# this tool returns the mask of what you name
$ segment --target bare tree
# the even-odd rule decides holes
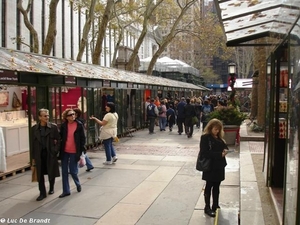
[[[98,30],[98,34],[95,48],[93,54],[92,59],[92,63],[95,64],[100,64],[100,57],[102,50],[102,44],[104,39],[106,35],[106,29],[111,16],[113,7],[115,3],[115,0],[107,0],[107,2],[104,13],[102,17],[101,23]]]
[[[113,11],[114,15],[111,21],[111,26],[115,27],[116,31],[117,38],[114,39],[115,41],[114,51],[112,60],[111,65],[114,67],[116,64],[116,60],[118,51],[122,41],[124,37],[124,33],[125,29],[132,25],[132,24],[137,23],[140,21],[140,16],[135,12],[138,12],[140,8],[139,4],[135,4],[135,2],[128,2],[130,3],[126,3],[117,9],[116,8],[116,3]]]
[[[56,11],[59,0],[51,0],[49,7],[49,23],[48,30],[43,48],[42,53],[42,54],[49,55],[50,55],[57,32],[56,27],[56,20],[57,16]]]
[[[239,77],[242,78],[247,78],[250,73],[253,69],[254,51],[254,47],[236,47],[235,50],[235,61],[237,65],[237,69]]]
[[[132,71],[134,67],[134,63],[136,58],[138,54],[138,52],[141,46],[148,31],[149,21],[152,16],[153,15],[155,10],[164,0],[146,0],[146,2],[145,6],[146,6],[145,10],[143,14],[143,21],[142,30],[136,44],[130,57],[128,63],[126,67],[126,70]]]
[[[28,45],[30,44],[25,44],[31,48],[29,49],[35,53],[39,53],[39,41],[37,32],[34,28],[34,26],[30,23],[28,15],[30,13],[32,6],[33,0],[28,0],[27,6],[25,11],[22,5],[23,1],[22,0],[18,0],[17,5],[17,7],[20,11],[22,13],[25,25],[29,31],[33,39],[33,46]],[[16,41],[21,41],[20,37],[18,37],[17,36]]]
[[[79,49],[76,60],[81,62],[83,54],[87,43],[88,37],[90,31],[91,25],[94,19],[94,14],[96,2],[96,0],[91,0],[91,2],[88,13],[87,19],[84,26],[81,40],[80,44]]]
[[[180,22],[181,23],[184,16],[188,10],[197,0],[189,0],[191,1],[187,1],[185,5],[182,5],[181,2],[177,1],[177,6],[179,7],[180,11],[180,13],[179,14],[173,22],[172,26],[170,29],[169,33],[163,37],[162,41],[157,43],[159,47],[158,49],[153,56],[150,62],[147,70],[147,74],[150,75],[151,75],[156,62],[158,58],[170,43],[178,33],[183,32],[185,31],[183,30],[181,26],[179,29]],[[184,27],[189,27],[192,22],[191,20],[188,24],[184,24]]]

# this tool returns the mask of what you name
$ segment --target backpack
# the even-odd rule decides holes
[[[202,111],[204,115],[208,115],[211,111],[211,106],[209,105],[203,105],[203,110]]]
[[[158,106],[158,110],[159,114],[162,114],[163,112],[162,106]]]

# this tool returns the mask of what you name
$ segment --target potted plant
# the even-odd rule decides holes
[[[212,112],[210,114],[210,119],[215,118],[220,120],[223,122],[225,135],[224,139],[228,145],[234,145],[235,143],[239,144],[239,134],[240,126],[242,123],[247,117],[244,113],[240,112],[240,110],[236,107],[231,105],[229,106],[219,107]]]
[[[222,121],[223,123],[223,125],[233,125],[240,126],[245,119],[246,119],[246,115],[244,113],[240,112],[238,108],[233,106],[222,106],[224,107],[219,107],[212,112],[210,114],[210,119],[215,118],[216,118]]]

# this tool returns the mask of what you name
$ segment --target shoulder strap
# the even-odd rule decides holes
[[[110,114],[114,115],[114,116],[118,121],[118,117],[114,114],[116,113],[112,113]]]

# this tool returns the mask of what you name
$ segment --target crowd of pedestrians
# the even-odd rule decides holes
[[[82,113],[80,109],[66,109],[63,113],[63,117],[64,121],[59,130],[56,124],[49,122],[49,109],[39,109],[39,122],[32,127],[32,147],[31,157],[32,165],[36,165],[37,173],[38,185],[40,193],[36,200],[40,201],[47,197],[44,175],[48,175],[49,185],[49,189],[48,194],[54,194],[55,177],[60,176],[58,160],[61,160],[61,166],[63,193],[58,197],[62,198],[70,195],[69,174],[71,175],[76,186],[77,191],[81,193],[81,185],[78,176],[78,162],[82,153],[86,154],[85,143],[86,145],[86,129],[85,125],[86,121],[81,117]],[[164,132],[168,129],[171,133],[175,124],[178,128],[178,135],[184,134],[190,139],[193,135],[195,125],[199,130],[202,122],[202,130],[204,130],[208,122],[209,114],[216,108],[226,105],[227,99],[225,95],[219,96],[187,97],[183,96],[178,99],[157,97],[153,98],[147,97],[145,104],[145,121],[149,128],[149,134],[155,134],[155,126],[158,126],[160,132]],[[117,134],[117,123],[119,118],[113,102],[108,102],[105,107],[106,113],[102,120],[90,115],[89,119],[93,120],[102,127],[99,137],[104,145],[106,157],[105,165],[114,164],[117,160],[116,152],[112,143]],[[91,160],[85,154],[87,173],[94,169]],[[198,120],[194,122],[196,116]]]
[[[202,130],[204,130],[209,120],[209,115],[215,108],[227,105],[227,95],[221,95],[218,96],[214,95],[209,96],[199,96],[187,97],[183,96],[180,98],[161,98],[157,97],[153,98],[147,97],[145,104],[145,121],[148,126],[149,130],[149,134],[155,134],[154,130],[155,126],[159,126],[159,131],[166,131],[166,127],[169,128],[169,132],[173,132],[173,126],[177,124],[179,135],[186,134],[188,138],[192,138],[195,125],[199,130],[202,122]],[[197,117],[196,123],[193,123],[192,117]]]

